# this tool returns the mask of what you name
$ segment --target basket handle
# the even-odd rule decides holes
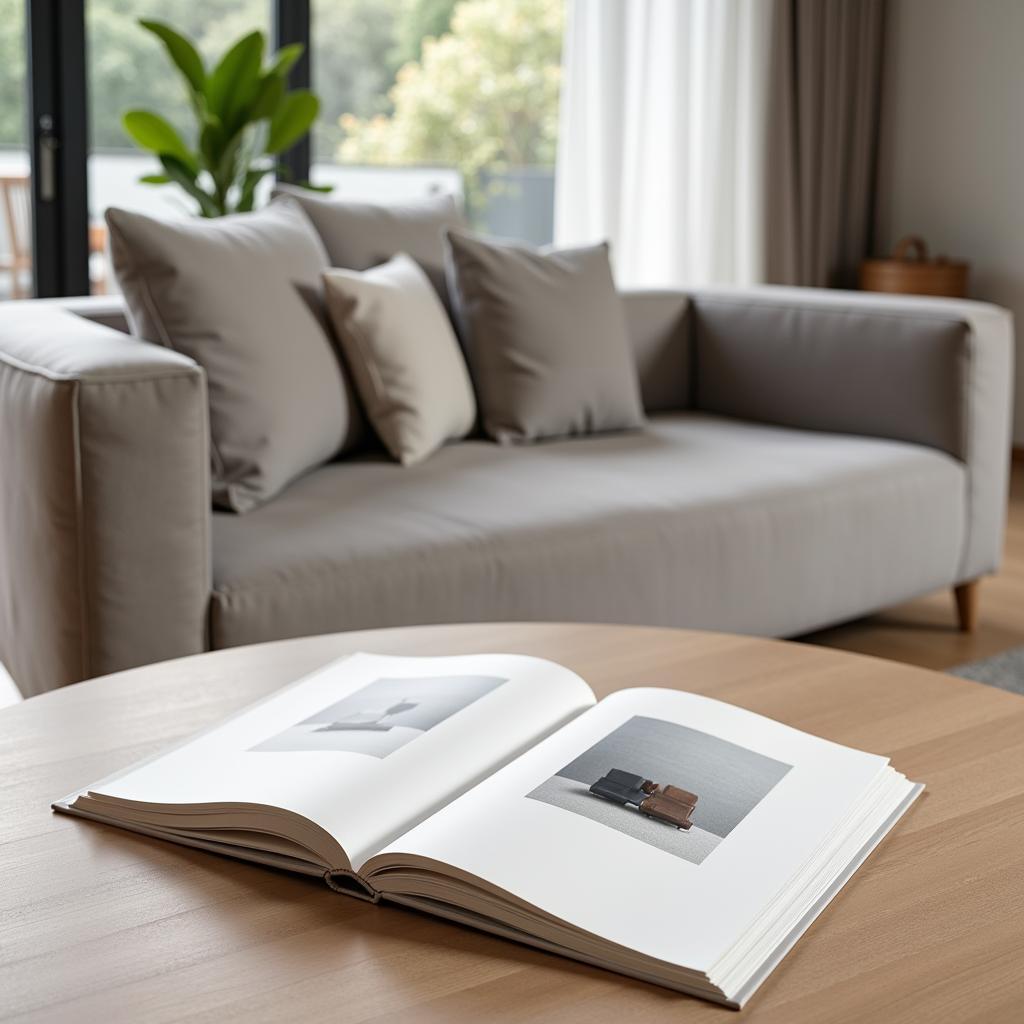
[[[928,262],[928,250],[925,242],[920,236],[905,236],[896,245],[893,252],[893,259],[899,261],[913,261]]]

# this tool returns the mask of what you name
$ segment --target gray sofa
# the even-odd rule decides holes
[[[267,505],[243,516],[210,511],[205,376],[187,357],[129,337],[117,299],[11,303],[0,310],[0,656],[27,695],[127,667],[216,648],[326,631],[460,620],[581,620],[669,625],[784,636],[846,620],[941,587],[964,585],[997,568],[1001,552],[1008,465],[1012,324],[1005,310],[977,303],[764,287],[758,290],[627,294],[626,303],[650,426],[643,431],[512,448],[474,439],[447,447],[419,466],[405,469],[372,450],[312,471]]]

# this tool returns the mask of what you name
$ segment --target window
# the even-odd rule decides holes
[[[163,217],[191,215],[191,205],[175,188],[141,183],[140,176],[157,172],[156,160],[133,147],[120,125],[126,109],[141,108],[161,113],[189,139],[196,130],[185,90],[161,45],[137,23],[144,16],[166,21],[195,42],[208,62],[248,31],[278,27],[285,42],[308,42],[310,60],[292,69],[292,86],[310,84],[323,101],[310,146],[302,142],[281,157],[293,177],[336,186],[339,195],[387,202],[442,191],[462,194],[471,221],[480,231],[542,243],[551,239],[564,0],[203,0],[4,0],[0,0],[0,298],[37,291],[44,295],[110,291],[115,286],[106,259],[105,209],[113,203]],[[40,170],[38,181],[29,176],[32,149]],[[29,96],[37,123],[29,124]],[[39,248],[33,267],[33,232]]]
[[[312,82],[322,101],[322,115],[313,138],[313,180],[332,184],[343,194],[364,198],[404,198],[438,190],[462,192],[472,224],[485,232],[543,243],[552,238],[563,0],[314,0],[312,7]]]
[[[0,0],[0,300],[30,297],[33,291],[32,260],[31,184],[29,172],[25,10],[24,0]]]
[[[268,0],[205,0],[200,4],[190,0],[86,0],[87,84],[89,115],[89,156],[88,160],[91,291],[105,293],[117,287],[106,264],[106,234],[102,214],[111,204],[163,217],[191,216],[192,206],[177,188],[140,184],[139,177],[159,170],[155,158],[135,148],[120,126],[123,113],[132,108],[151,110],[167,118],[188,141],[195,138],[195,123],[182,82],[159,42],[138,24],[140,17],[165,21],[194,42],[208,65],[242,35],[257,29],[270,33],[271,11]]]

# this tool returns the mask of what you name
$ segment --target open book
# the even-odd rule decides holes
[[[599,966],[734,1006],[741,1006],[923,789],[892,769],[885,758],[840,746],[722,702],[669,689],[641,688],[618,691],[598,703],[583,679],[555,663],[518,655],[405,658],[360,654],[336,661],[176,748],[56,802],[55,809],[203,849],[324,878],[331,888],[364,899],[393,901]]]

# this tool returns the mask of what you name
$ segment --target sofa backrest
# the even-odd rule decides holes
[[[967,406],[962,397],[969,391],[969,324],[964,307],[981,305],[846,292],[768,287],[741,291],[696,291],[691,296],[695,359],[695,406],[701,411],[802,429],[876,436],[930,446],[960,459],[966,458]]]
[[[65,309],[89,321],[126,333],[130,333],[130,327],[128,322],[123,299],[118,295],[110,296],[85,296],[30,300],[35,305],[39,307],[49,306]]]
[[[649,414],[689,409],[693,406],[695,380],[690,299],[685,293],[678,291],[626,291],[622,293],[628,328],[636,357],[644,409]]]
[[[632,291],[623,293],[627,324],[636,355],[645,412],[654,413],[686,409],[693,405],[693,359],[688,297],[679,291]],[[35,301],[65,308],[88,320],[128,333],[130,331],[121,296],[71,298]]]

